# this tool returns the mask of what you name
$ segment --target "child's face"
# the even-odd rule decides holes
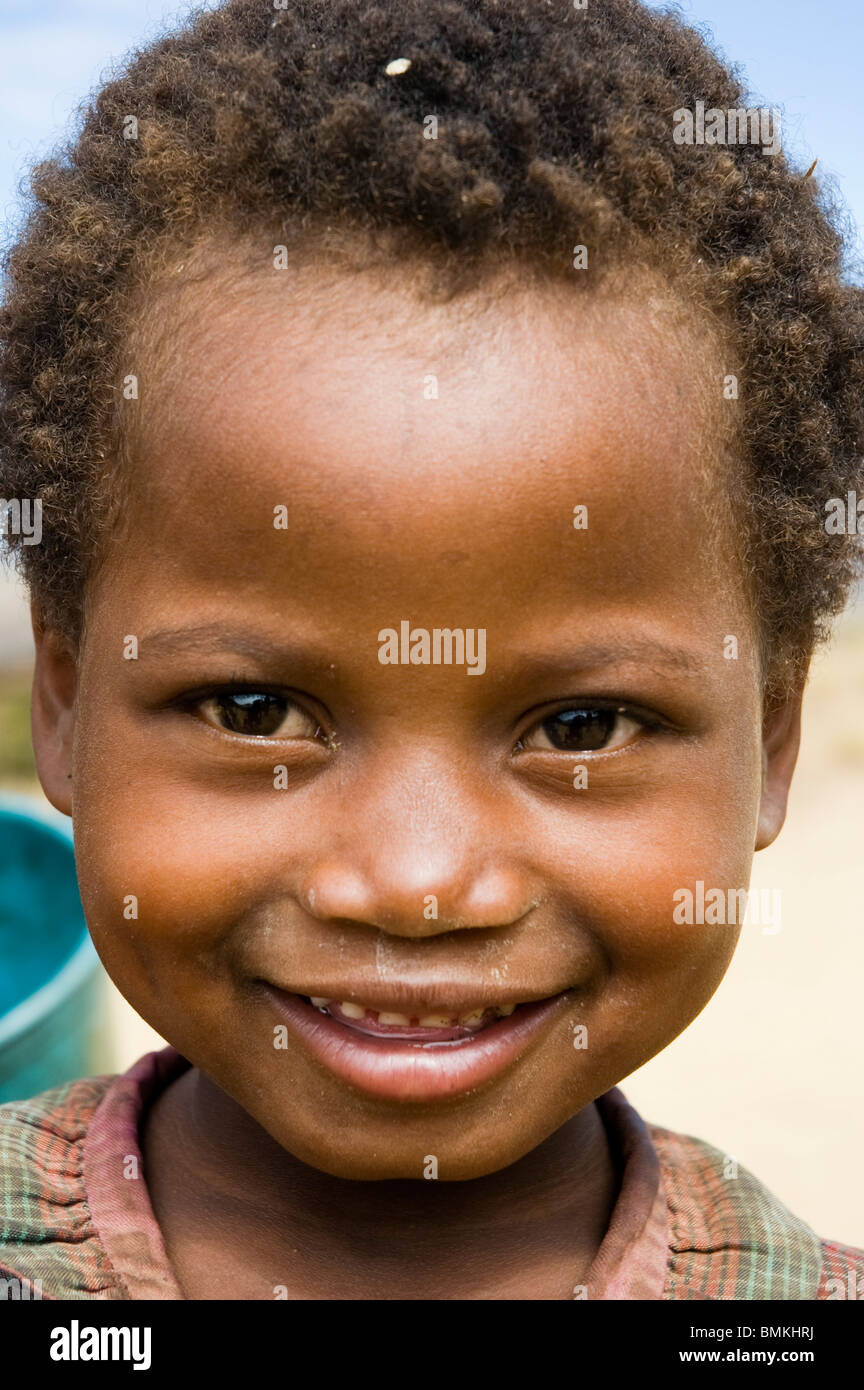
[[[276,275],[257,291],[191,290],[184,317],[166,307],[164,350],[127,368],[139,376],[139,430],[126,542],[114,545],[92,589],[76,687],[52,636],[41,641],[34,712],[41,773],[52,801],[74,812],[82,896],[94,939],[112,977],[137,1010],[294,1155],[339,1177],[421,1177],[430,1154],[442,1179],[481,1176],[513,1162],[673,1040],[704,1007],[727,969],[739,928],[674,923],[676,889],[746,887],[753,850],[778,832],[798,734],[792,705],[764,739],[755,641],[722,502],[723,370],[710,349],[639,298],[597,306],[567,290],[466,307],[422,307],[404,283],[355,278],[345,294],[310,271],[289,289]],[[296,996],[362,1003],[380,1012],[447,1019],[498,1004],[555,1001],[516,1012],[462,1043],[380,1039],[319,1013]],[[485,664],[382,664],[381,631],[485,629]],[[587,526],[574,527],[574,507],[587,507]]]

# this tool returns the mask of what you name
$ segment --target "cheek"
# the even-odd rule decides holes
[[[220,975],[223,943],[248,902],[256,874],[254,820],[234,804],[231,812],[171,780],[170,770],[127,755],[121,763],[103,759],[82,769],[77,779],[75,815],[76,853],[83,906],[96,948],[113,980],[134,1006],[158,1028],[175,989],[184,1011],[194,1010],[197,993],[212,990]]]
[[[700,885],[726,893],[748,887],[752,856],[755,818],[750,809],[736,820],[721,797],[700,807],[689,806],[685,812],[670,808],[665,814],[655,806],[649,825],[629,827],[617,840],[614,865],[606,859],[605,901],[612,914],[607,940],[610,950],[624,960],[660,960],[707,948],[699,943],[698,933],[682,931],[681,904],[687,892],[698,898]]]
[[[697,883],[723,891],[746,889],[749,882],[758,819],[761,778],[760,744],[756,717],[726,727],[710,749],[693,749],[659,784],[635,793],[593,824],[595,874],[588,891],[596,896],[598,910],[608,915],[608,947],[623,959],[655,958],[700,949],[696,935],[683,933],[675,915],[681,890],[695,891]]]
[[[273,859],[273,836],[265,834],[265,823],[276,793],[266,765],[252,785],[251,778],[209,780],[180,760],[156,721],[149,726],[110,712],[110,697],[105,697],[106,714],[93,702],[94,714],[84,718],[77,732],[74,821],[82,898],[96,944],[121,935],[114,949],[117,954],[143,952],[150,940],[154,954],[162,946],[171,954],[200,952],[218,940],[254,897],[262,879],[263,865]],[[130,915],[128,898],[136,899],[137,918]],[[290,853],[290,837],[285,836],[282,848]]]
[[[599,964],[584,1001],[593,1041],[623,1076],[668,1044],[697,1016],[716,990],[732,958],[741,928],[728,909],[740,918],[740,900],[731,895],[749,884],[758,809],[760,779],[758,742],[745,731],[741,740],[730,739],[728,752],[705,760],[662,789],[628,797],[626,805],[598,807],[596,814],[558,825],[546,868],[547,875],[559,883],[565,915],[595,942]],[[698,921],[699,884],[722,891],[725,913],[712,922],[710,909]],[[694,895],[692,920],[681,921],[682,889]]]

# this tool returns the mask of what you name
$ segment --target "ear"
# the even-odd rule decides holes
[[[762,745],[762,789],[755,847],[757,851],[767,847],[776,839],[785,821],[789,790],[800,746],[803,681],[783,702],[775,702],[766,710],[763,720]]]
[[[73,753],[77,683],[77,660],[72,644],[53,629],[46,629],[35,606],[31,603],[31,616],[36,652],[31,709],[31,729],[38,776],[46,796],[55,808],[68,815],[72,815]]]

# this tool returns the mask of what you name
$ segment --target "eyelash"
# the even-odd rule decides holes
[[[316,724],[316,733],[307,740],[335,746],[336,740],[326,734],[321,719],[291,692],[265,684],[251,684],[239,679],[185,695],[176,706],[217,732],[234,739],[250,739],[261,744],[277,744],[281,742],[300,742],[305,740],[297,736],[281,739],[275,736],[245,734],[230,730],[203,718],[198,713],[207,702],[242,695],[270,696],[285,703],[286,707],[283,718],[289,714],[292,707]]]
[[[598,698],[581,701],[572,699],[536,717],[517,741],[516,750],[526,754],[541,752],[551,753],[563,758],[579,758],[609,755],[631,746],[646,731],[658,733],[669,732],[670,726],[665,720],[632,706]],[[537,749],[524,747],[524,740],[535,730],[544,724],[570,712],[586,712],[609,713],[629,719],[639,727],[639,733],[616,748],[584,749]]]
[[[646,731],[659,732],[668,731],[669,726],[665,721],[640,709],[613,701],[598,699],[581,702],[572,699],[544,713],[537,715],[516,741],[514,751],[525,754],[538,752],[551,753],[565,758],[594,756],[616,752],[631,745],[639,735],[613,749],[547,749],[525,748],[524,741],[533,732],[547,722],[570,712],[610,712],[629,719],[639,726],[640,733]],[[310,740],[323,743],[331,748],[337,746],[337,740],[325,732],[319,718],[291,693],[266,685],[253,685],[237,680],[184,697],[182,704],[188,713],[195,714],[208,701],[245,694],[268,695],[286,703],[283,719],[289,714],[292,706],[316,725],[316,731]],[[243,734],[202,719],[211,728],[232,738],[253,739],[256,743],[302,742],[301,735],[280,739],[274,735]]]

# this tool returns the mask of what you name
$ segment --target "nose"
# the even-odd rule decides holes
[[[512,926],[538,904],[537,884],[518,852],[521,841],[515,810],[509,810],[489,786],[479,785],[467,771],[424,767],[407,768],[403,765],[380,778],[360,774],[340,791],[340,805],[333,807],[329,825],[341,828],[315,858],[304,876],[300,896],[307,911],[318,920],[341,920],[366,924],[398,936],[419,938],[462,929]]]

